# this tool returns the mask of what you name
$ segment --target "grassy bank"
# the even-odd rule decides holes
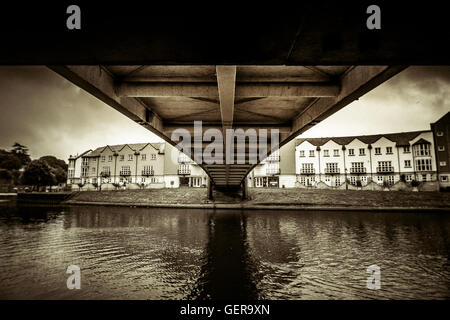
[[[250,195],[251,199],[240,203],[245,207],[275,206],[322,207],[326,207],[381,208],[450,208],[450,193],[438,192],[367,191],[353,190],[320,190],[290,189],[270,189],[250,188]],[[80,192],[71,197],[68,203],[93,203],[131,205],[176,205],[180,206],[199,205],[211,206],[213,204],[224,204],[223,198],[217,201],[207,201],[207,188],[180,188],[177,189],[123,190],[115,191],[90,191]],[[237,205],[236,200],[231,203]]]
[[[446,192],[420,192],[386,191],[352,190],[338,190],[296,189],[272,189],[252,188],[250,192],[251,194],[251,203],[256,204],[268,204],[314,206],[336,206],[343,207],[352,206],[356,207],[360,206],[369,207],[421,207],[450,208],[450,193]]]
[[[100,202],[123,203],[135,204],[136,203],[142,204],[144,203],[153,204],[157,203],[162,204],[169,204],[173,203],[184,204],[199,204],[204,203],[207,199],[207,193],[206,188],[175,188],[173,189],[156,189],[134,190],[101,191],[85,191],[76,193],[68,202],[73,202],[77,201],[86,202]]]

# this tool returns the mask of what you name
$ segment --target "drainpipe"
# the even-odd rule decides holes
[[[135,172],[135,182],[137,185],[137,178],[138,162],[139,152],[136,151],[135,154],[136,159]]]
[[[118,153],[115,152],[113,155],[115,157],[115,161],[114,174],[114,183],[117,183],[116,178],[116,173],[117,163],[117,159]]]
[[[370,172],[371,182],[373,182],[373,171],[372,160],[371,153],[372,147],[370,143],[368,146],[369,153],[370,163]],[[373,189],[373,183],[372,185],[372,191]]]
[[[99,191],[99,186],[101,186],[101,184],[99,182],[99,165],[100,157],[98,157],[97,160],[96,178],[97,180],[97,188]],[[100,188],[101,190],[101,187]]]
[[[319,177],[319,182],[321,182],[321,173],[320,158],[320,153],[321,149],[319,145],[317,148],[318,154],[318,163],[319,169],[318,167]]]
[[[346,190],[348,190],[347,175],[347,171],[345,157],[345,153],[346,149],[344,144],[342,147],[343,152],[344,166],[344,173],[346,188]]]
[[[398,163],[398,167],[399,181],[401,178],[401,169],[399,156],[400,150],[399,152],[399,148],[396,144],[397,153]],[[395,172],[394,173],[395,175]]]

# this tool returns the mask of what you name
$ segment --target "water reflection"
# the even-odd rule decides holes
[[[208,214],[208,242],[206,248],[206,253],[202,262],[202,266],[200,276],[193,291],[188,297],[190,299],[211,299],[215,300],[232,299],[256,299],[261,298],[258,294],[256,285],[257,277],[257,265],[248,252],[247,231],[247,217],[241,213],[220,210],[212,214]]]
[[[449,238],[450,224],[448,214],[400,213],[368,213],[201,210],[146,209],[107,207],[34,207],[1,203],[0,208],[0,298],[21,299],[448,299],[450,290]],[[82,272],[82,290],[68,290],[66,286],[66,267],[71,264],[80,265]],[[366,268],[374,263],[380,266],[382,273],[382,289],[375,291],[366,289]]]

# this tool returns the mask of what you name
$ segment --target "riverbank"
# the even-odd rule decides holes
[[[228,203],[207,200],[206,188],[180,188],[176,189],[126,190],[110,191],[89,191],[76,193],[64,204],[77,205],[126,206],[139,207],[153,207],[221,209],[262,209],[311,210],[378,211],[450,211],[450,193],[438,192],[400,192],[349,190],[316,190],[294,189],[265,189],[249,188],[250,199],[245,201]]]

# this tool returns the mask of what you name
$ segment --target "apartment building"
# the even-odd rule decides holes
[[[450,122],[450,112],[449,112],[434,123],[431,124],[431,129],[433,133],[434,137],[434,143],[436,147],[435,151],[436,153],[437,171],[439,183],[441,188],[450,188]]]
[[[291,188],[295,187],[296,180],[295,161],[294,157],[295,149],[295,140],[292,140],[279,149],[270,154],[267,158],[262,161],[251,171],[247,177],[247,182],[249,187],[260,187]]]
[[[68,161],[68,171],[67,175],[68,179],[67,180],[67,184],[70,185],[81,183],[81,171],[82,157],[88,153],[92,151],[93,150],[88,150],[80,154],[74,155],[70,155]]]
[[[166,143],[139,143],[137,144],[126,144],[100,147],[92,151],[87,151],[75,159],[69,158],[68,184],[76,188],[79,184],[83,185],[82,189],[95,189],[99,187],[103,190],[115,189],[117,185],[131,189],[144,188],[177,188],[181,185],[196,187],[201,187],[207,185],[207,174],[195,162],[186,160],[179,150]],[[70,163],[74,163],[73,170]]]
[[[423,182],[433,182],[437,180],[437,171],[435,152],[435,144],[432,131],[418,131],[412,132],[360,136],[342,137],[296,139],[295,155],[296,171],[296,187],[331,187],[336,188],[352,186],[358,187],[373,186],[392,186],[402,180],[406,182],[418,181]]]

